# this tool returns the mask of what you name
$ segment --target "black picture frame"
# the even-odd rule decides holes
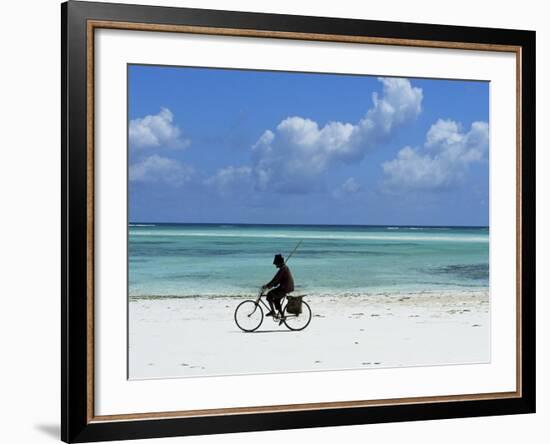
[[[69,1],[61,5],[62,102],[62,150],[61,169],[62,207],[61,344],[62,354],[61,369],[61,439],[66,442],[82,442],[300,428],[529,413],[535,412],[535,102],[535,32],[530,31],[421,24],[224,11]],[[449,43],[457,42],[487,45],[509,45],[519,48],[521,87],[519,140],[521,141],[518,201],[521,215],[520,252],[521,279],[518,289],[521,294],[519,326],[520,373],[521,392],[518,396],[493,399],[456,400],[305,410],[241,413],[225,415],[96,421],[90,414],[90,375],[89,344],[93,329],[88,297],[90,282],[89,229],[90,207],[89,159],[87,149],[90,142],[87,80],[89,75],[87,44],[89,20],[132,23],[188,26],[289,33],[377,38]]]

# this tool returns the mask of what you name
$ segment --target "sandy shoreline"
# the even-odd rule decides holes
[[[161,298],[131,298],[129,304],[129,366],[131,379],[222,375],[369,368],[479,363],[490,361],[490,319],[488,290],[458,292],[357,295],[343,297],[315,296],[305,298],[312,308],[313,316],[311,323],[303,332],[292,332],[267,317],[256,333],[240,332],[233,319],[234,308],[245,298],[225,297]]]

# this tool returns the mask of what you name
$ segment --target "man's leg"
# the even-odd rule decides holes
[[[270,316],[274,315],[274,293],[277,291],[274,289],[272,290],[271,290],[267,293],[266,298],[269,304],[270,308],[270,312],[266,314],[266,316]]]
[[[266,315],[275,315],[277,310],[279,314],[283,315],[282,314],[281,305],[281,300],[284,296],[286,294],[277,288],[270,290],[266,296],[266,298],[270,304],[271,312]]]
[[[281,302],[282,299],[285,295],[285,293],[279,290],[274,296],[274,305],[276,310],[278,310],[278,311],[281,316],[283,315],[282,311]]]

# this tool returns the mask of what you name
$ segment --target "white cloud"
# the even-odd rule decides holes
[[[349,194],[351,194],[359,192],[361,188],[359,184],[354,177],[350,177],[341,185],[340,189],[345,192]]]
[[[408,79],[390,78],[379,78],[384,88],[381,98],[376,92],[372,96],[373,105],[358,123],[329,122],[321,128],[316,121],[297,116],[287,118],[280,122],[274,131],[266,130],[253,147],[253,173],[257,189],[284,192],[300,193],[310,191],[320,186],[319,179],[328,168],[339,163],[352,163],[361,161],[366,152],[387,141],[396,128],[416,118],[421,111],[422,90],[412,86]]]
[[[182,132],[178,126],[174,124],[173,114],[168,108],[161,108],[160,112],[155,115],[148,115],[142,118],[138,118],[130,121],[129,128],[129,142],[131,148],[152,148],[163,147],[181,149],[187,147],[191,141],[182,137]]]
[[[470,165],[482,161],[488,146],[489,135],[487,122],[473,122],[468,132],[464,132],[459,123],[451,120],[445,120],[439,119],[427,132],[425,144],[420,150],[408,146],[400,150],[396,158],[381,165],[386,176],[384,183],[387,188],[395,190],[422,190],[443,188],[456,183],[464,177]]]
[[[176,160],[163,157],[156,155],[152,155],[129,167],[129,180],[133,182],[164,183],[175,186],[179,186],[191,179],[194,170],[189,166],[182,163]]]
[[[251,185],[251,168],[247,166],[238,167],[228,166],[217,171],[216,174],[206,179],[203,184],[215,187],[221,194],[225,194],[229,193],[235,189],[244,185]]]
[[[332,192],[333,196],[337,198],[341,198],[359,193],[362,189],[360,185],[354,177],[350,177],[345,181],[337,188]]]

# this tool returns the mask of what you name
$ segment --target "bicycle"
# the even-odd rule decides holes
[[[264,312],[262,306],[270,312],[270,306],[261,298],[266,295],[266,291],[263,287],[259,290],[258,297],[254,300],[246,300],[240,303],[235,309],[234,318],[238,327],[245,332],[252,332],[258,329],[264,321]],[[301,300],[301,310],[299,314],[291,313],[287,310],[288,306],[288,298],[297,297],[301,298],[304,296],[290,296],[288,295],[284,297],[284,306],[282,305],[283,314],[282,317],[278,314],[274,314],[273,319],[276,323],[282,321],[291,331],[300,331],[306,328],[309,324],[312,317],[311,308],[305,301]]]

